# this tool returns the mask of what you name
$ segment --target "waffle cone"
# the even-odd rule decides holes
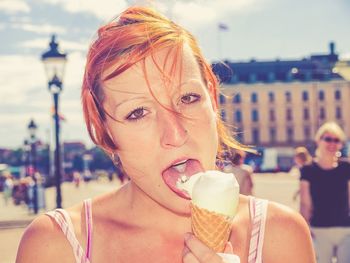
[[[230,217],[207,210],[199,207],[191,203],[191,212],[192,230],[195,236],[199,239],[205,244],[216,252],[223,252],[231,232],[232,220]]]

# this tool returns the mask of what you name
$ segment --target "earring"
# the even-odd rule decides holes
[[[120,162],[119,156],[117,154],[113,153],[111,155],[111,159],[115,166],[119,166]]]

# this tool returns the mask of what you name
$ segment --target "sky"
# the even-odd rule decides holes
[[[88,137],[82,115],[80,99],[80,91],[87,50],[99,27],[113,18],[130,5],[151,5],[187,29],[195,35],[204,54],[209,61],[227,60],[236,61],[288,59],[298,59],[319,53],[328,53],[330,40],[336,42],[336,51],[342,59],[350,59],[350,0],[214,0],[172,0],[166,1],[124,0],[0,0],[0,148],[17,148],[23,146],[23,142],[29,135],[27,127],[32,118],[38,125],[37,136],[46,143],[53,134],[51,113],[52,97],[49,92],[44,68],[40,59],[42,53],[47,50],[51,34],[56,33],[61,50],[68,54],[63,84],[63,91],[60,96],[60,112],[66,119],[62,124],[62,141],[82,141],[88,146],[93,145]],[[227,30],[218,30],[220,22],[227,26]]]

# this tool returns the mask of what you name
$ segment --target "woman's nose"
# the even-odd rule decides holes
[[[185,120],[184,117],[177,113],[169,110],[164,109],[163,113],[161,113],[162,116],[159,121],[162,123],[160,124],[161,130],[161,138],[160,138],[162,146],[167,148],[170,147],[178,147],[184,145],[188,137],[188,132],[183,125]]]

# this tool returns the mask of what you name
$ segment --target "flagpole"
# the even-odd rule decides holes
[[[219,60],[224,60],[222,52],[222,36],[221,31],[227,31],[229,29],[227,25],[223,23],[218,23],[218,30],[217,28],[218,32],[218,50]]]

